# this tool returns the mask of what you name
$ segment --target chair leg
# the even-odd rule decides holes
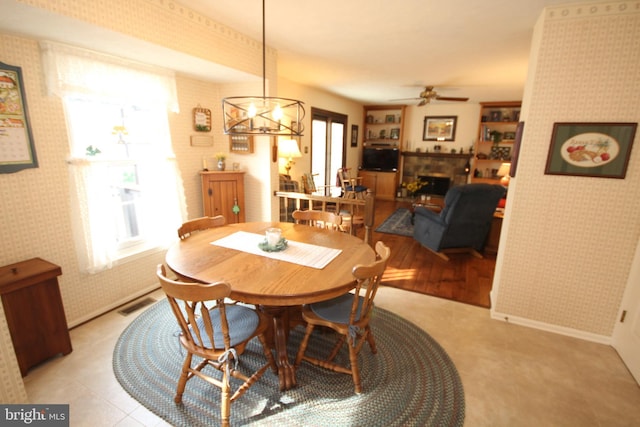
[[[367,333],[366,339],[369,344],[371,351],[373,354],[377,354],[377,350],[375,340],[371,330],[369,326],[367,325],[366,333]]]
[[[354,346],[351,340],[347,340],[347,345],[349,349],[349,355],[351,367],[351,371],[354,384],[355,392],[356,394],[360,394],[362,390],[361,389],[361,382],[358,364],[357,355],[357,350]]]
[[[305,336],[304,336],[299,348],[294,365],[297,367],[299,366],[304,356],[310,337],[310,336],[314,329],[314,325],[310,324],[307,324]]]
[[[175,403],[181,403],[186,384],[189,378],[189,371],[191,367],[192,358],[193,354],[188,352],[183,365],[180,377],[179,378],[176,391],[176,394],[174,398]]]
[[[223,375],[221,387],[221,425],[224,427],[229,427],[230,411],[230,397],[231,391],[229,383],[230,379],[225,366],[221,368]],[[227,364],[232,363],[228,359],[225,363]]]
[[[278,373],[278,369],[274,358],[270,348],[267,343],[266,339],[263,334],[262,334],[258,336],[258,337],[262,345],[265,356],[273,372],[277,374]]]

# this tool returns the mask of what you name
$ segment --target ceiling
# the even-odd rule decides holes
[[[575,3],[575,0],[445,0],[324,0],[320,2],[285,0],[266,0],[266,43],[278,50],[278,74],[290,80],[317,88],[367,104],[419,103],[413,100],[391,101],[398,99],[417,97],[425,85],[433,85],[441,96],[470,98],[470,102],[521,99],[526,77],[533,28],[544,7]],[[181,64],[185,69],[202,70],[220,77],[221,81],[251,79],[247,75],[193,58],[179,57],[180,53],[144,45],[142,41],[127,40],[127,36],[111,34],[86,24],[11,0],[0,0],[4,12],[0,16],[0,30],[65,42],[83,43],[94,49],[117,54],[126,46],[130,56],[153,63]],[[197,12],[258,40],[262,40],[262,2],[258,0],[189,0],[181,3]],[[584,0],[580,3],[593,3],[599,0]]]
[[[278,49],[278,74],[290,80],[316,87],[368,104],[387,103],[392,99],[417,97],[424,85],[434,85],[441,96],[469,97],[472,102],[521,99],[526,77],[533,28],[544,7],[573,3],[577,0],[399,0],[325,0],[321,2],[285,0],[266,0],[266,43]],[[189,7],[253,38],[262,40],[262,2],[258,0],[189,0]]]

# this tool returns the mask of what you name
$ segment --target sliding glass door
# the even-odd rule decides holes
[[[314,180],[317,186],[330,186],[332,196],[339,196],[340,192],[339,183],[337,187],[337,172],[346,162],[345,156],[346,150],[346,135],[345,130],[347,126],[347,116],[345,115],[328,111],[312,108],[311,159],[311,172],[314,176]]]

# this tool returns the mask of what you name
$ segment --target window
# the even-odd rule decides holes
[[[42,42],[43,58],[50,92],[62,98],[67,121],[70,153],[71,211],[74,237],[81,269],[93,273],[111,267],[115,261],[146,250],[166,247],[176,239],[176,230],[186,217],[182,184],[171,145],[167,108],[178,104],[175,98],[175,82],[172,77],[150,72],[142,66],[88,51]]]
[[[90,168],[101,177],[94,182],[89,190],[99,195],[101,202],[95,205],[103,214],[107,212],[99,228],[109,231],[113,236],[116,256],[147,249],[158,231],[149,226],[155,223],[144,216],[159,214],[154,209],[153,191],[150,187],[163,182],[159,172],[167,167],[166,163],[171,155],[167,114],[162,107],[123,105],[99,100],[85,99],[77,97],[66,97],[64,101],[68,122],[72,150],[72,164],[78,168],[81,163]],[[160,204],[157,208],[163,211],[167,209]]]

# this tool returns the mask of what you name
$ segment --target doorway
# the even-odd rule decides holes
[[[347,128],[347,115],[320,109],[312,108],[311,155],[311,172],[314,177],[317,188],[330,188],[330,195],[336,197],[340,195],[340,189],[336,182],[338,169],[342,167],[346,164],[346,145],[347,141],[345,129]]]

